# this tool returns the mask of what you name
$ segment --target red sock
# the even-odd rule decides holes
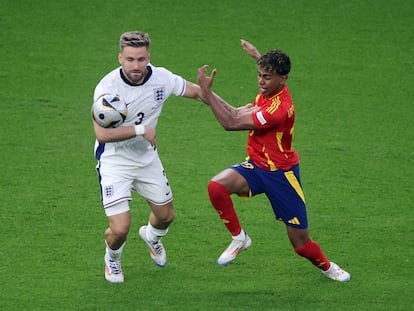
[[[328,270],[330,266],[330,262],[329,261],[322,251],[320,247],[317,243],[310,239],[306,244],[298,248],[294,248],[295,252],[299,255],[306,258],[311,261],[313,265],[324,271]]]
[[[241,226],[234,208],[232,200],[229,193],[225,187],[221,184],[211,180],[208,184],[208,191],[211,203],[216,210],[220,217],[223,222],[232,236],[237,236],[241,231]]]

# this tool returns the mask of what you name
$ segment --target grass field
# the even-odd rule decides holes
[[[0,269],[0,310],[413,310],[414,181],[414,72],[414,3],[402,0],[284,1],[185,1],[94,1],[2,0],[0,4],[0,91],[3,120],[0,133],[1,262]],[[297,110],[295,146],[301,155],[301,171],[307,203],[312,237],[320,244],[329,258],[350,271],[353,280],[345,284],[329,281],[309,263],[295,254],[288,243],[283,225],[275,222],[269,205],[263,196],[247,201],[234,198],[242,223],[253,239],[253,246],[228,267],[218,267],[214,262],[229,241],[229,236],[209,202],[206,187],[209,178],[226,167],[244,160],[246,133],[229,133],[222,130],[206,106],[181,98],[172,98],[166,105],[158,125],[159,151],[174,191],[176,220],[164,240],[169,261],[164,269],[157,268],[150,260],[146,247],[135,232],[146,222],[149,210],[142,199],[135,195],[132,205],[133,226],[123,257],[125,284],[109,285],[103,278],[103,233],[108,223],[101,208],[93,152],[94,137],[90,120],[90,106],[94,87],[103,75],[117,66],[118,37],[122,32],[136,29],[148,31],[152,39],[152,64],[165,67],[195,82],[197,68],[206,63],[218,69],[214,90],[236,106],[251,102],[257,91],[254,61],[245,55],[239,45],[239,38],[250,40],[262,51],[279,47],[291,56],[293,66],[288,82]]]

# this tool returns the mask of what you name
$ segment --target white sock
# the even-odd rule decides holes
[[[236,236],[232,236],[233,239],[238,240],[245,240],[246,238],[246,234],[244,230],[242,229],[240,233]]]
[[[159,240],[160,240],[161,237],[167,234],[168,230],[168,228],[164,229],[160,229],[154,228],[149,221],[146,230],[146,237],[148,241],[155,242]]]
[[[108,259],[115,260],[120,260],[122,254],[123,248],[126,242],[124,242],[121,246],[121,247],[116,250],[111,249],[108,245],[107,241],[105,239],[106,249],[106,255]]]

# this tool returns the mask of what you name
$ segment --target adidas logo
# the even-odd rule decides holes
[[[288,223],[298,225],[300,225],[300,222],[297,217],[295,217],[293,218],[289,220],[288,219]]]

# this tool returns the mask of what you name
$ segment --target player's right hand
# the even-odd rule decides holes
[[[144,135],[143,135],[145,139],[149,141],[151,145],[154,149],[154,151],[157,147],[157,141],[156,132],[155,128],[150,127],[146,125],[145,126],[145,131]]]

